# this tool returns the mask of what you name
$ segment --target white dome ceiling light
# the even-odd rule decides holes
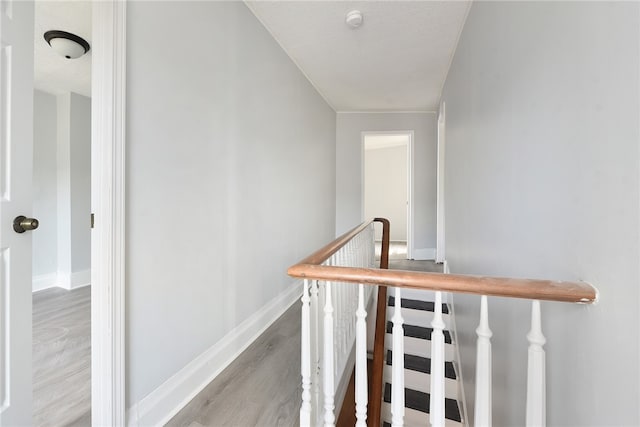
[[[57,30],[52,30],[44,33],[44,40],[59,54],[68,59],[75,59],[80,57],[85,54],[90,50],[90,46],[88,42],[77,35],[63,31]]]
[[[355,29],[359,28],[362,25],[363,21],[363,15],[361,11],[357,10],[352,10],[346,14],[345,21],[345,22],[350,28]]]

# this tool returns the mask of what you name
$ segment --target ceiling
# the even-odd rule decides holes
[[[471,0],[419,1],[259,1],[246,1],[249,7],[326,100],[337,111],[437,111],[441,91]],[[54,94],[64,93],[69,91],[89,96],[91,91],[91,52],[77,59],[68,60],[56,54],[42,38],[46,30],[57,29],[74,33],[91,43],[91,1],[35,1],[35,87]],[[346,12],[359,9],[365,17],[362,26],[354,31],[344,23]]]
[[[452,57],[470,5],[471,0],[427,1],[323,1],[246,1],[248,6],[327,101],[337,111],[437,111],[440,96]],[[363,26],[355,30],[345,25],[345,14],[355,8],[364,14]]]
[[[73,33],[85,39],[91,44],[91,1],[35,1],[34,69],[34,88],[55,94],[73,92],[87,96],[91,96],[91,51],[77,59],[65,59],[50,48],[43,37],[44,32],[51,30],[61,30]]]

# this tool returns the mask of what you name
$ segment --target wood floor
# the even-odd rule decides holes
[[[57,288],[40,291],[33,294],[33,417],[35,426],[91,426],[90,406],[91,402],[91,387],[90,374],[91,366],[90,286],[70,291]]]
[[[301,304],[296,302],[230,365],[169,422],[167,426],[199,427],[204,426],[295,426],[299,424],[299,410],[301,402],[300,351],[300,326]]]

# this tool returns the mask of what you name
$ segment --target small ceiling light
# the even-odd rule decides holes
[[[59,54],[68,59],[72,59],[79,58],[90,50],[90,46],[89,43],[80,37],[74,34],[58,30],[52,30],[44,33],[44,40]]]
[[[346,14],[345,22],[350,28],[355,29],[359,28],[362,25],[363,21],[363,15],[361,11],[357,10],[352,10]]]

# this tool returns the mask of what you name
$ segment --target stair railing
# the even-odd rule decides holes
[[[445,426],[444,361],[444,345],[441,291],[482,295],[480,323],[476,331],[478,338],[475,420],[475,426],[490,426],[492,422],[491,397],[491,331],[489,327],[487,296],[532,299],[531,329],[527,337],[529,342],[526,417],[526,426],[544,426],[546,422],[545,403],[545,339],[541,329],[540,300],[588,304],[597,301],[597,290],[589,283],[489,277],[393,270],[374,268],[374,241],[373,220],[369,220],[351,230],[287,270],[290,276],[303,279],[301,368],[302,380],[302,403],[300,411],[300,426],[335,425],[335,402],[336,392],[349,364],[349,357],[355,342],[356,400],[356,426],[371,425],[380,426],[380,398],[372,398],[371,409],[376,411],[368,415],[367,411],[366,342],[365,311],[372,293],[372,285],[378,285],[380,289],[394,285],[395,299],[392,333],[392,373],[391,414],[393,427],[403,425],[404,411],[403,321],[401,311],[401,290],[405,288],[436,291],[436,299],[432,337],[430,412],[431,426]],[[384,339],[384,321],[376,321],[376,346]],[[372,391],[382,390],[382,375],[376,378],[374,370]],[[379,296],[377,315],[386,310],[386,297]],[[355,284],[359,286],[337,286],[338,282]],[[388,220],[375,219],[385,224],[388,237]],[[323,301],[324,307],[321,314],[320,305]]]

